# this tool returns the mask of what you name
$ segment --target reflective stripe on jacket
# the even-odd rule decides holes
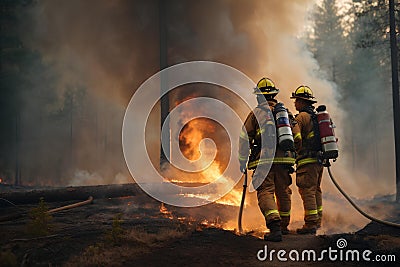
[[[270,100],[260,104],[254,109],[247,117],[241,131],[239,141],[239,159],[241,162],[245,160],[249,157],[250,149],[250,144],[254,143],[259,144],[261,143],[261,136],[264,132],[263,127],[260,128],[257,121],[255,113],[257,113],[257,117],[264,118],[268,116],[267,111],[264,110],[269,106],[269,107],[272,112],[277,102],[276,100]],[[295,164],[295,160],[292,153],[283,151],[277,146],[274,157],[272,158],[263,158],[261,161],[260,158],[261,150],[248,164],[248,168],[251,169],[257,168],[256,167],[261,164],[280,164],[293,165]],[[300,129],[298,127],[295,120],[292,120],[292,131],[294,136],[297,136],[297,141],[295,138],[295,142],[300,143],[301,139]]]
[[[310,114],[304,111],[302,111],[296,115],[295,119],[299,127],[301,135],[301,145],[297,146],[297,151],[298,155],[296,159],[297,167],[299,167],[306,164],[319,162],[316,157],[317,151],[312,150],[314,146],[312,142],[314,142],[314,136],[315,134],[313,130],[313,123]]]

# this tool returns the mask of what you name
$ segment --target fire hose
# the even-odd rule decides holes
[[[382,220],[376,218],[370,215],[362,210],[361,209],[345,192],[339,185],[336,181],[331,171],[330,166],[330,165],[329,161],[326,167],[327,167],[329,175],[332,181],[337,188],[340,192],[353,207],[361,214],[365,217],[375,222],[386,225],[394,227],[400,228],[400,224],[395,223]]]
[[[243,233],[242,224],[242,218],[243,210],[245,199],[247,187],[247,179],[248,181],[247,172],[247,168],[244,172],[244,176],[243,189],[241,202],[239,211],[238,222],[238,226],[239,234],[241,234]]]
[[[78,207],[85,205],[90,204],[93,202],[93,198],[94,197],[90,196],[89,197],[87,200],[64,206],[47,211],[47,213],[53,213],[61,211]]]
[[[85,205],[90,204],[93,202],[93,198],[94,197],[90,196],[89,197],[87,200],[68,205],[53,209],[47,211],[46,213],[54,213],[65,210],[71,209]],[[8,221],[18,219],[26,215],[27,214],[21,211],[15,214],[8,215],[0,217],[0,222]],[[21,210],[22,209],[13,203],[5,199],[1,198],[0,199],[1,200],[5,201],[8,203],[16,207]]]

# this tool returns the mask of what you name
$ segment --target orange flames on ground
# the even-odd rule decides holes
[[[208,219],[205,219],[197,220],[190,216],[189,217],[179,216],[174,216],[172,212],[167,209],[164,204],[165,203],[161,203],[160,208],[160,213],[166,218],[173,220],[178,220],[179,222],[187,224],[196,226],[197,230],[201,230],[203,228],[222,228],[226,230],[231,230],[229,229],[225,229],[223,224],[220,218],[218,217],[212,220]]]
[[[199,164],[198,169],[202,169],[203,166],[208,166],[201,171],[196,173],[181,173],[177,174],[171,171],[172,180],[167,178],[170,182],[178,184],[182,183],[189,184],[206,184],[218,180],[217,188],[226,193],[226,187],[232,185],[231,179],[223,174],[228,164],[231,147],[229,139],[226,132],[221,125],[214,121],[204,118],[196,118],[186,123],[179,134],[179,148],[184,156],[189,160],[194,161]],[[160,205],[160,213],[166,218],[177,220],[183,223],[193,225],[200,229],[210,227],[220,228],[226,230],[235,231],[237,227],[237,214],[230,213],[226,218],[222,218],[210,215],[210,218],[196,219],[190,217],[179,217],[165,207],[164,203]],[[239,207],[241,202],[242,194],[242,187],[236,186],[227,194],[214,202],[221,205],[225,205],[233,207]],[[211,158],[202,157],[200,146],[201,141],[207,138],[213,140],[215,144],[211,147],[207,147],[210,143],[203,143],[202,151],[209,152],[211,148],[215,157],[211,163],[207,162]],[[205,194],[186,194],[185,197],[197,198],[202,199],[209,200],[214,196]],[[248,202],[249,198],[246,198],[245,207]],[[182,114],[182,116],[190,116],[190,114]]]
[[[165,207],[164,203],[161,203],[160,207],[160,211],[166,218],[173,219],[174,217],[173,218],[172,212],[171,212]]]
[[[227,177],[222,176],[224,169],[228,164],[224,158],[223,151],[221,152],[219,148],[225,144],[218,144],[218,141],[222,142],[226,141],[225,139],[224,133],[221,134],[220,125],[213,121],[205,118],[198,118],[188,122],[182,129],[181,133],[179,135],[179,146],[184,156],[190,160],[199,160],[199,166],[205,166],[207,162],[202,162],[199,146],[202,140],[206,138],[210,138],[216,142],[217,150],[216,156],[214,160],[207,168],[200,172],[195,176],[195,180],[191,179],[190,182],[183,177],[182,180],[172,180],[172,182],[206,183],[210,183],[220,178],[222,188],[225,184],[229,184]],[[240,204],[242,194],[241,190],[233,189],[228,194],[216,201],[216,203],[233,206],[239,206]],[[195,197],[203,199],[209,199],[211,196],[203,195],[189,196],[187,197]],[[205,147],[206,150],[211,148]]]

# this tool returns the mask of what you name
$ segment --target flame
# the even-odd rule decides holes
[[[184,156],[190,160],[199,160],[199,166],[205,166],[207,162],[202,162],[201,154],[199,148],[201,141],[206,138],[219,139],[218,124],[211,120],[203,118],[198,118],[189,121],[182,129],[179,135],[179,146]],[[222,156],[217,145],[217,152],[213,162],[205,169],[194,176],[180,176],[181,180],[177,179],[170,180],[171,182],[178,183],[186,182],[187,183],[210,183],[219,179],[218,184],[221,191],[228,191],[225,187],[230,185],[229,178],[222,175],[224,168],[226,165],[221,158]],[[241,197],[242,193],[240,189],[233,189],[228,194],[216,201],[216,203],[225,205],[236,206],[240,206]],[[211,195],[192,195],[186,194],[185,197],[193,197],[207,200],[211,199]],[[191,114],[189,110],[187,113],[181,114],[182,118],[189,118]],[[211,148],[206,145],[205,150],[210,149],[215,149],[215,146]]]
[[[160,207],[160,211],[164,216],[165,217],[171,219],[173,219],[174,218],[171,211],[170,211],[165,207],[164,203],[161,203]]]
[[[198,118],[189,121],[182,129],[179,135],[179,146],[182,153],[187,159],[194,161],[199,159],[199,170],[203,166],[207,166],[207,162],[203,162],[199,148],[202,140],[209,137],[215,137],[216,131],[216,123],[208,119],[202,118]],[[221,167],[221,163],[218,157],[218,150],[216,157],[210,166],[209,166],[197,175],[195,181],[191,180],[190,182],[205,183],[209,183],[214,181],[222,176]],[[204,150],[210,150],[215,148],[213,147],[209,147],[206,143],[205,145]],[[189,113],[181,114],[182,117],[190,116],[190,111]]]
[[[228,193],[228,194],[216,201],[216,203],[225,205],[234,206],[240,206],[242,194],[242,191],[237,189],[233,189],[233,190]],[[245,203],[245,207],[247,203],[247,201],[246,200]]]
[[[167,209],[164,204],[165,203],[161,203],[160,207],[160,211],[165,217],[170,219],[172,220],[177,219],[179,222],[184,223],[191,225],[195,223],[197,223],[197,230],[201,230],[203,228],[213,227],[216,228],[222,228],[222,224],[220,219],[221,218],[217,217],[213,220],[203,219],[199,221],[191,217],[187,217],[181,216],[175,217],[172,212]]]
[[[4,182],[3,181],[2,177],[1,179],[0,177],[0,183]]]
[[[221,225],[220,219],[221,218],[217,217],[214,219],[216,220],[210,221],[206,219],[201,220],[199,224],[201,226],[206,228],[209,227],[218,228],[222,228],[222,223]]]
[[[183,155],[188,159],[197,162],[199,169],[203,169],[201,172],[193,173],[182,175],[171,175],[175,178],[167,178],[170,182],[178,184],[181,183],[208,183],[215,182],[220,192],[224,192],[229,191],[227,187],[232,185],[231,179],[223,174],[227,165],[227,159],[224,158],[225,149],[230,147],[225,144],[226,140],[221,131],[219,124],[209,119],[201,118],[197,118],[187,122],[182,129],[178,136],[179,142],[179,147]],[[174,216],[172,212],[167,209],[163,203],[160,205],[160,212],[167,218],[179,221],[183,223],[195,225],[198,230],[210,227],[233,231],[237,229],[237,221],[226,221],[220,218],[203,218],[199,221],[190,217],[182,217]],[[216,204],[238,207],[240,206],[242,195],[242,187],[232,189],[228,194],[214,202],[218,203]],[[215,157],[210,165],[202,160],[210,160],[202,156],[199,148],[201,141],[208,137],[214,141],[215,145],[208,147],[209,143],[202,143],[206,146],[201,148],[207,153],[216,147]],[[207,200],[216,199],[212,194],[184,194],[180,194],[185,197],[202,199]],[[190,118],[190,110],[186,114],[181,114],[182,118]],[[204,170],[202,167],[209,165]],[[248,199],[246,199],[245,206],[246,206]],[[181,121],[188,121],[183,119]]]
[[[201,156],[199,149],[200,142],[209,135],[215,133],[215,124],[211,123],[208,119],[203,119],[202,118],[198,119],[190,120],[183,128],[179,136],[179,145],[182,152],[184,156],[190,160],[198,160]]]

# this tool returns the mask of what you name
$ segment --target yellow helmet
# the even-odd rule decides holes
[[[317,103],[317,101],[312,99],[316,99],[315,98],[311,89],[307,86],[301,85],[293,92],[291,97],[289,98],[293,99],[298,98],[306,100],[312,103]]]
[[[279,93],[279,89],[276,88],[274,83],[271,79],[267,78],[262,78],[257,84],[256,88],[254,88],[254,94],[260,94],[267,95],[273,97],[277,94]]]

